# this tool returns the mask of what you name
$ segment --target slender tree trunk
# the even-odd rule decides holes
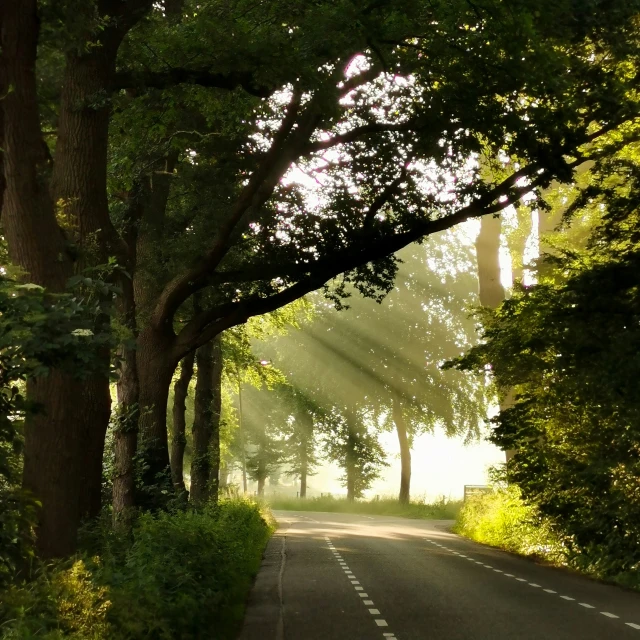
[[[492,308],[497,308],[505,298],[505,291],[502,285],[499,258],[501,227],[501,219],[490,216],[482,216],[481,221],[481,229],[476,241],[476,250],[478,270],[479,294],[480,304]]]
[[[124,347],[121,351],[120,377],[117,384],[118,404],[118,413],[114,437],[114,443],[115,473],[113,481],[113,491],[112,500],[114,524],[127,526],[135,504],[135,478],[134,459],[137,448],[138,422],[139,416],[139,388],[136,364],[136,355],[134,350]]]
[[[393,404],[393,417],[400,446],[401,462],[401,477],[399,497],[399,501],[404,504],[408,504],[410,500],[411,462],[411,451],[407,431],[406,423],[401,403],[399,399],[395,398]]]
[[[259,497],[263,497],[264,495],[265,484],[266,480],[266,476],[261,475],[258,479],[258,485],[257,492]]]
[[[219,497],[221,456],[220,447],[220,426],[222,406],[222,380],[223,366],[222,343],[222,336],[220,335],[213,340],[213,387],[212,410],[212,434],[209,448],[210,454],[210,462],[211,466],[208,486],[210,498],[216,503]]]
[[[170,462],[173,485],[178,493],[185,493],[186,491],[183,474],[184,466],[184,457],[186,442],[186,400],[190,383],[193,376],[194,368],[195,352],[191,352],[181,361],[180,375],[174,386],[173,415],[173,434],[171,443]]]
[[[307,481],[309,470],[309,464],[310,450],[313,446],[313,431],[314,427],[312,415],[306,411],[299,417],[302,421],[301,428],[300,459],[300,498],[306,498],[307,490]]]
[[[356,438],[353,432],[353,427],[349,424],[349,433],[347,439],[346,470],[347,482],[347,500],[353,502],[356,497],[356,480],[357,470],[356,447]]]
[[[306,456],[305,456],[302,461],[300,469],[300,498],[305,500],[307,493],[307,486],[308,466],[308,462]]]
[[[247,495],[247,480],[246,457],[246,446],[244,433],[243,420],[242,388],[242,383],[238,378],[238,395],[239,417],[239,429],[241,449],[241,463],[242,471],[243,493]]]
[[[213,370],[213,344],[210,342],[198,348],[196,357],[197,367],[197,378],[195,395],[194,418],[192,429],[193,439],[193,452],[191,466],[191,502],[197,505],[206,501],[207,493],[207,484],[210,472],[209,445],[212,433]]]
[[[140,332],[137,344],[136,359],[140,389],[139,403],[140,408],[139,431],[140,435],[139,452],[144,464],[142,479],[143,489],[138,497],[137,502],[140,506],[152,509],[162,507],[173,492],[170,468],[167,427],[167,407],[170,384],[179,360],[172,355],[172,336],[162,334],[149,325]]]
[[[137,235],[143,202],[140,186],[136,185],[130,195],[129,207],[124,220],[124,238],[128,251],[127,273],[122,275],[120,279],[121,294],[117,300],[117,309],[120,322],[129,331],[128,339],[124,340],[118,349],[119,365],[119,376],[117,384],[117,392],[118,406],[116,416],[114,434],[114,471],[112,501],[113,520],[114,526],[126,528],[131,524],[135,505],[135,456],[137,451],[139,411],[139,385],[135,344],[138,335],[137,316],[133,284],[129,274],[134,272],[137,259],[136,252]]]

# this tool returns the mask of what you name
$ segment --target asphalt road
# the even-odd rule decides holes
[[[280,527],[270,542],[248,604],[241,640],[549,640],[640,639],[640,595],[574,575],[566,571],[547,567],[465,540],[449,532],[449,521],[419,521],[388,517],[371,517],[347,514],[276,512]]]

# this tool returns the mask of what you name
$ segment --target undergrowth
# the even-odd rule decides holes
[[[281,510],[352,513],[372,515],[382,515],[403,517],[419,519],[454,519],[457,515],[461,502],[448,500],[444,497],[432,503],[413,501],[407,504],[400,503],[397,499],[387,498],[367,501],[363,500],[348,501],[344,498],[334,498],[329,496],[302,499],[296,498],[274,498],[269,501],[269,505],[272,509]]]
[[[514,485],[496,487],[493,491],[472,497],[465,501],[459,512],[454,528],[455,532],[475,541],[499,548],[528,557],[539,559],[554,565],[567,567],[589,576],[640,591],[640,571],[620,571],[602,569],[608,565],[600,560],[606,553],[606,548],[591,548],[591,556],[571,549],[570,540],[564,541],[561,534],[554,530],[534,505],[528,505],[522,500],[519,488]]]
[[[525,556],[534,557],[558,564],[567,564],[563,545],[534,507],[527,505],[522,501],[519,488],[512,486],[502,487],[489,492],[472,496],[467,499],[460,510],[454,528],[455,532],[478,542],[501,548],[505,550]]]
[[[274,527],[269,512],[252,502],[235,500],[200,510],[140,515],[130,534],[118,534],[106,526],[97,526],[85,532],[83,553],[68,561],[41,567],[32,581],[11,586],[0,595],[0,632],[3,640],[134,640],[143,638],[153,640],[229,639],[235,637],[244,612],[244,605],[251,582],[259,567],[263,550]]]

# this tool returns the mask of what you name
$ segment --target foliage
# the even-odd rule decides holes
[[[46,376],[52,367],[58,367],[78,377],[86,376],[101,364],[97,356],[99,349],[112,343],[102,297],[111,290],[100,278],[103,272],[97,274],[87,273],[69,284],[70,292],[63,294],[50,294],[40,287],[29,283],[19,283],[4,276],[0,277],[0,587],[4,584],[28,557],[32,555],[32,528],[35,521],[37,502],[19,488],[24,418],[28,412],[41,410],[29,404],[24,395],[26,380],[38,376]]]
[[[42,638],[46,640],[116,640],[186,638],[234,638],[250,584],[258,568],[264,546],[274,527],[269,514],[253,503],[224,501],[217,506],[208,506],[199,512],[191,511],[142,515],[135,524],[130,537],[101,528],[90,537],[99,556],[87,556],[43,568],[35,580],[23,585],[14,585],[1,594],[0,615],[4,639]]]
[[[406,504],[399,503],[397,498],[387,497],[371,500],[359,500],[351,501],[344,498],[335,498],[330,496],[301,499],[297,498],[285,498],[276,496],[269,501],[269,506],[275,510],[328,512],[351,513],[402,517],[418,519],[441,519],[448,520],[456,518],[461,503],[442,498],[432,503],[421,501],[415,499]]]
[[[637,275],[640,264],[640,253],[634,250],[618,253],[602,251],[597,246],[584,254],[566,254],[546,261],[555,265],[551,275],[536,286],[520,289],[494,313],[485,313],[484,341],[455,364],[459,367],[484,373],[489,366],[500,389],[515,388],[516,404],[502,411],[494,422],[493,442],[504,449],[517,450],[508,468],[508,478],[520,487],[525,503],[537,506],[567,550],[571,564],[604,577],[636,572],[640,566],[640,510],[638,479],[640,475],[640,394],[636,383],[640,375],[640,304]]]
[[[475,541],[504,549],[518,554],[539,558],[561,564],[566,561],[566,551],[558,537],[554,534],[550,525],[535,506],[527,505],[522,499],[520,489],[514,485],[507,486],[495,486],[491,492],[471,496],[463,503],[456,520],[454,531]]]
[[[386,459],[386,454],[379,442],[378,437],[371,425],[371,416],[363,411],[349,412],[344,415],[335,416],[331,432],[326,435],[326,445],[327,457],[338,464],[343,469],[344,474],[340,479],[342,485],[346,487],[350,498],[362,498],[364,493],[381,474],[383,466],[388,466]]]

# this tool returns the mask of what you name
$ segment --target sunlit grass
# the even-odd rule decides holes
[[[449,500],[443,497],[430,504],[423,501],[412,501],[408,504],[401,504],[397,499],[387,498],[367,501],[363,500],[349,501],[345,498],[323,497],[318,497],[303,499],[277,496],[269,500],[269,505],[275,510],[329,512],[393,516],[420,519],[455,519],[461,507],[461,502]]]

